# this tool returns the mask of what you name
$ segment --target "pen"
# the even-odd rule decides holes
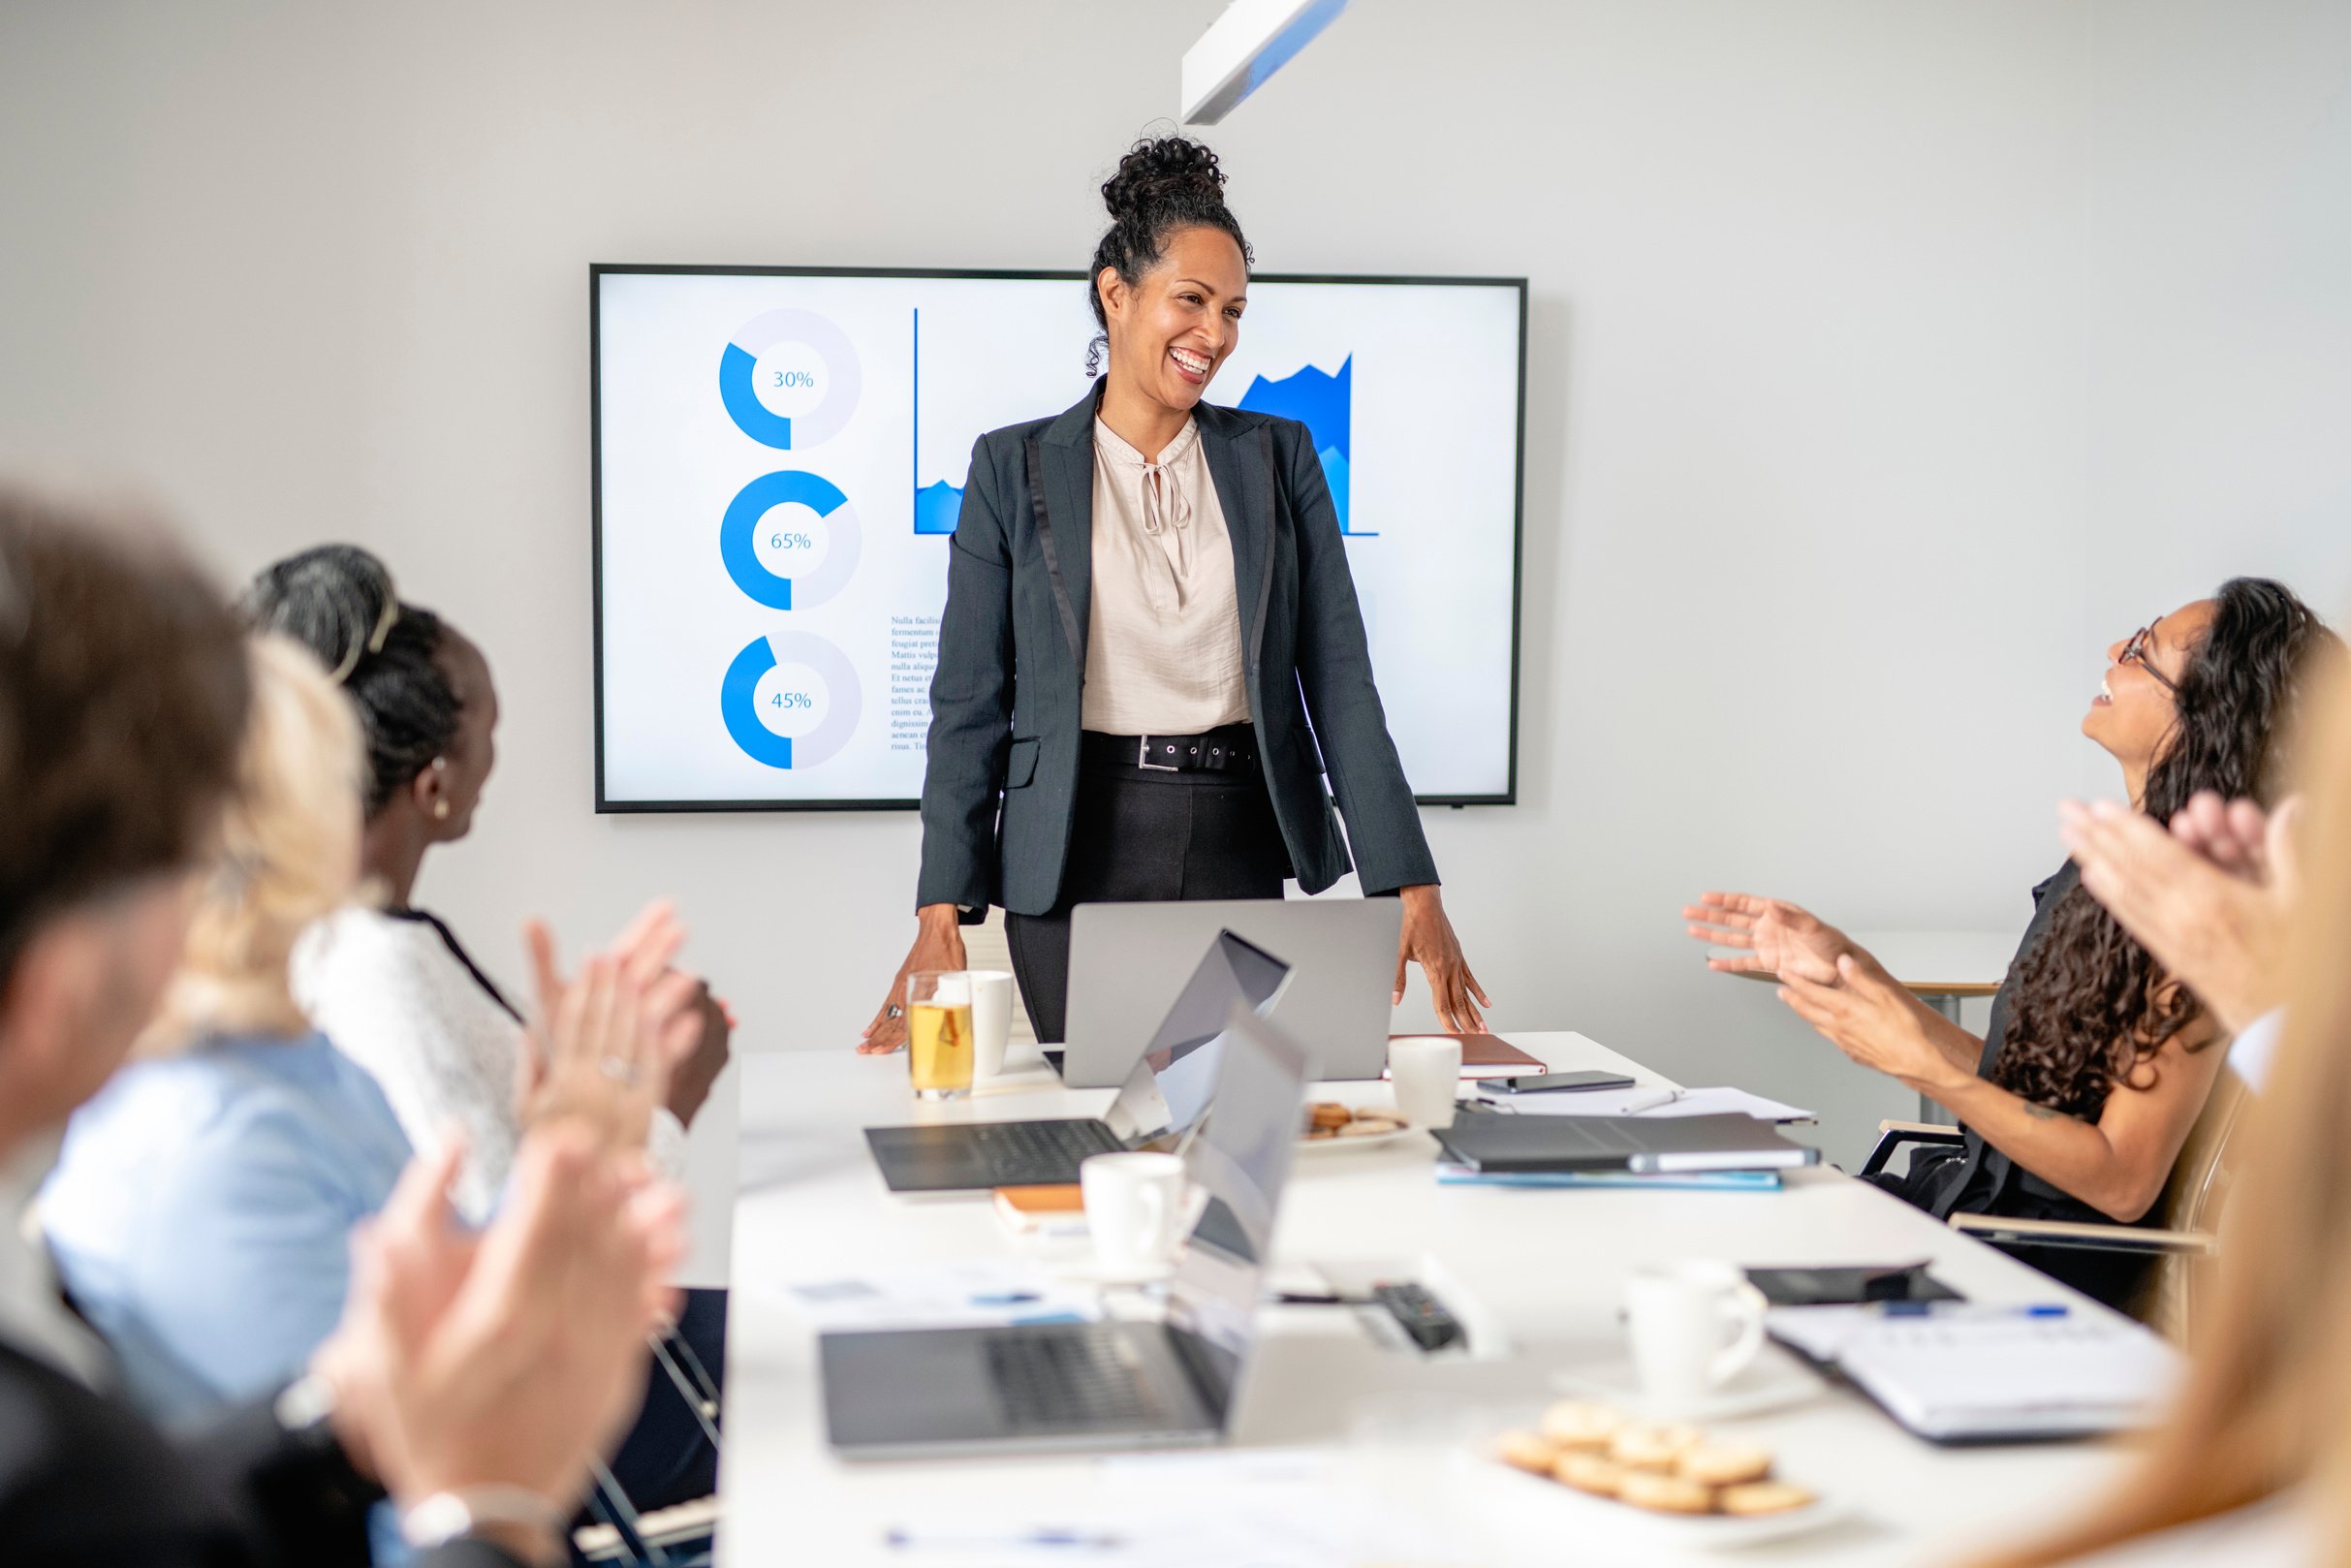
[[[1618,1113],[1626,1115],[1637,1115],[1671,1104],[1681,1098],[1683,1090],[1674,1089],[1660,1092],[1652,1096],[1634,1100],[1621,1106]]]
[[[994,1532],[951,1533],[893,1526],[886,1536],[886,1544],[893,1549],[992,1551],[1007,1548],[1065,1548],[1080,1551],[1108,1551],[1123,1546],[1122,1538],[1113,1534],[1058,1527]]]
[[[1922,1317],[1937,1315],[1938,1308],[1946,1315],[1984,1316],[2009,1316],[2035,1319],[2054,1319],[2068,1316],[2070,1309],[2062,1303],[2038,1303],[2001,1307],[1972,1306],[1968,1303],[1931,1301],[1892,1301],[1878,1303],[1886,1316]]]

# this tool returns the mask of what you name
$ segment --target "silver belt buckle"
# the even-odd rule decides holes
[[[1180,765],[1158,764],[1151,761],[1148,749],[1152,737],[1139,737],[1139,749],[1138,768],[1144,770],[1180,771]]]

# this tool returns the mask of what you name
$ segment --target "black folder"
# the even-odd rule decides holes
[[[1433,1131],[1449,1161],[1481,1173],[1623,1172],[1646,1174],[1782,1169],[1818,1163],[1818,1151],[1784,1139],[1773,1124],[1741,1113],[1669,1117],[1462,1113],[1451,1128]]]

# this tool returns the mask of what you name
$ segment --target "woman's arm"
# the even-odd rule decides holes
[[[1364,891],[1375,894],[1437,883],[1437,874],[1373,679],[1364,622],[1328,483],[1309,441],[1292,441],[1284,483],[1294,511],[1300,577],[1301,613],[1296,645],[1297,674],[1337,802],[1349,829],[1349,843]],[[1280,672],[1267,672],[1268,682],[1279,680]]]
[[[994,900],[996,877],[993,850],[999,798],[1010,745],[1015,656],[1012,610],[1012,560],[997,497],[998,478],[984,436],[975,447],[957,527],[949,542],[949,588],[940,627],[921,811],[923,837],[916,905],[984,909]]]
[[[1850,956],[1864,970],[1906,1003],[1913,1024],[1956,1071],[1973,1076],[1985,1042],[1958,1026],[1893,980],[1875,956],[1807,910],[1786,901],[1739,893],[1709,892],[1682,910],[1688,936],[1711,947],[1736,950],[1731,956],[1709,956],[1708,967],[1714,971],[1802,978],[1834,985],[1839,957]]]
[[[1845,956],[1834,986],[1794,976],[1780,987],[1781,999],[1853,1059],[1895,1077],[1946,1107],[2018,1166],[2121,1223],[2136,1223],[2157,1203],[2226,1054],[2208,1048],[2217,1032],[2209,1017],[2174,1037],[2138,1070],[2147,1086],[2116,1085],[2096,1122],[2092,1124],[2038,1105],[1975,1075],[1927,1039],[1897,986]]]

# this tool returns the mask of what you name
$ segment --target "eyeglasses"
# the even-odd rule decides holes
[[[2147,645],[2153,629],[2152,623],[2135,632],[2125,643],[2116,660],[2116,664],[2135,664],[2168,691],[2178,695],[2179,685],[2159,670],[2148,655]]]

